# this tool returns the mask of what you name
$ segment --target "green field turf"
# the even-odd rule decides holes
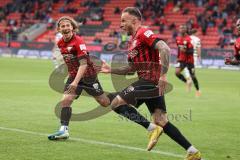
[[[59,121],[54,114],[54,107],[61,97],[61,94],[50,89],[48,85],[48,80],[53,68],[51,61],[45,60],[17,59],[13,58],[0,58],[0,160],[67,160],[129,160],[182,160],[178,156],[185,156],[185,151],[168,138],[166,135],[163,135],[155,149],[157,151],[150,153],[144,151],[148,142],[147,137],[147,133],[143,128],[121,118],[113,112],[93,120],[81,122],[72,122],[70,126],[70,132],[72,139],[66,141],[54,142],[47,140],[47,134],[54,132],[58,129]],[[194,87],[190,93],[186,92],[185,85],[178,80],[174,75],[173,69],[171,69],[168,76],[168,80],[174,85],[174,90],[166,95],[166,101],[170,118],[202,153],[204,158],[208,160],[240,160],[240,126],[240,71],[213,70],[201,69],[197,70],[197,75],[199,79],[203,97],[195,98]],[[84,112],[94,108],[97,104],[92,98],[86,97],[82,97],[74,103],[73,108],[74,113]],[[112,91],[110,78],[105,75],[100,75],[99,77],[105,90]],[[140,111],[149,117],[145,106],[141,106]]]

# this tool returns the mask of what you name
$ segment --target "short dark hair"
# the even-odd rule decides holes
[[[137,19],[141,21],[142,19],[142,15],[139,9],[135,7],[128,7],[124,9],[123,12],[123,13],[126,12],[133,16],[135,16],[137,18],[139,18]]]

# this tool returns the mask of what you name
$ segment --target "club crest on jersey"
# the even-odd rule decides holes
[[[138,51],[134,49],[134,50],[129,51],[128,54],[131,58],[134,58],[137,54],[138,56]]]
[[[68,52],[70,52],[72,48],[72,46],[68,46],[70,47],[67,47]]]

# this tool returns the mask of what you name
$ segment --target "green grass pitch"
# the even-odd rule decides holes
[[[164,134],[155,149],[156,151],[151,153],[144,151],[148,142],[147,137],[147,133],[143,128],[121,118],[113,112],[111,112],[99,118],[88,121],[80,122],[72,122],[70,125],[70,135],[73,139],[57,142],[48,141],[46,135],[56,131],[59,125],[59,121],[54,114],[54,107],[61,98],[61,94],[50,89],[48,85],[48,79],[53,69],[52,61],[44,60],[21,59],[11,58],[0,58],[0,159],[5,160],[63,160],[67,159],[72,160],[133,160],[180,160],[185,155],[185,151],[171,140]],[[200,84],[202,95],[200,98],[195,98],[195,94],[194,87],[190,93],[186,92],[185,85],[174,76],[174,71],[172,68],[168,75],[168,79],[174,86],[174,90],[166,95],[167,108],[170,115],[169,117],[172,121],[196,147],[200,149],[205,160],[240,160],[239,138],[240,132],[240,71],[234,71],[198,69],[197,74]],[[97,104],[92,98],[86,97],[80,97],[73,105],[73,113],[84,112],[94,108]],[[99,78],[105,90],[112,91],[111,82],[110,78],[105,75],[99,75]],[[141,106],[140,112],[149,116],[145,106]]]

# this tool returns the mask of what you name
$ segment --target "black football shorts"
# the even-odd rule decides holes
[[[90,95],[94,97],[102,95],[104,93],[100,83],[96,77],[92,77],[94,78],[82,78],[78,84],[76,91],[76,95],[77,95],[76,99],[81,95],[82,91],[83,90],[84,90]],[[69,77],[65,85],[64,90],[65,91],[67,91],[68,88],[71,83],[73,82],[74,78],[70,77]]]
[[[164,96],[160,96],[159,92],[159,88],[153,83],[147,80],[141,79],[139,79],[139,80],[133,83],[120,92],[119,95],[125,102],[136,107],[137,108],[144,103],[147,105],[148,109],[151,114],[156,110],[154,109],[160,109],[164,112],[166,112],[166,108]]]

